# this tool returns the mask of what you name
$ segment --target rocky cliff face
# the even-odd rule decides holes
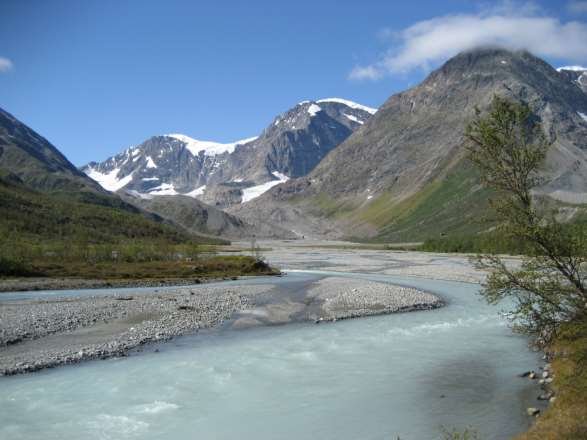
[[[138,146],[129,148],[121,153],[100,163],[90,163],[82,170],[110,191],[123,190],[133,195],[146,198],[159,195],[184,195],[200,199],[212,205],[224,207],[252,200],[273,186],[289,179],[306,175],[332,150],[369,119],[376,110],[348,101],[334,98],[324,100],[303,102],[277,117],[258,137],[228,144],[198,141],[183,135],[154,136]]]
[[[247,218],[279,219],[291,229],[302,230],[307,226],[306,233],[354,236],[375,236],[404,240],[419,239],[446,231],[457,231],[474,221],[479,208],[486,200],[474,176],[463,160],[463,135],[466,124],[474,115],[475,107],[486,108],[495,94],[528,103],[541,120],[548,137],[553,142],[545,172],[547,183],[540,189],[543,193],[568,203],[587,203],[587,95],[581,91],[578,82],[527,52],[486,48],[462,53],[445,63],[418,86],[393,96],[358,130],[326,157],[307,177],[290,181],[273,189],[253,202],[231,210]],[[329,224],[329,232],[324,229],[325,223]]]
[[[587,93],[587,68],[580,66],[565,66],[557,69],[557,71],[570,80],[576,82],[583,92]]]

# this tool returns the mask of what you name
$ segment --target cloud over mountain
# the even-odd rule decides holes
[[[518,7],[511,3],[506,3],[499,7],[473,14],[446,15],[418,22],[393,34],[392,40],[395,44],[373,64],[357,66],[350,72],[349,78],[356,80],[376,80],[387,74],[403,73],[419,68],[427,70],[433,65],[443,61],[462,51],[481,46],[497,46],[512,49],[526,49],[540,56],[551,57],[573,61],[584,61],[587,57],[587,23],[579,21],[562,22],[560,19],[545,15],[531,4],[525,4]]]

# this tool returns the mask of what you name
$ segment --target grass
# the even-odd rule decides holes
[[[309,205],[311,208],[311,212],[316,215],[332,219],[336,219],[343,218],[353,212],[354,207],[351,203],[341,200],[337,200],[324,193],[320,193],[311,199]]]
[[[392,191],[386,191],[365,205],[358,206],[348,201],[335,199],[322,193],[311,200],[312,213],[334,220],[340,220],[345,223],[378,231],[377,235],[369,239],[350,237],[350,241],[366,243],[406,243],[422,241],[447,236],[472,234],[489,229],[496,223],[489,216],[489,202],[492,192],[482,187],[479,183],[478,173],[472,166],[462,163],[447,175],[438,177],[411,196],[400,200]]]
[[[380,214],[376,219],[377,224],[382,226],[376,239],[380,241],[417,241],[447,235],[474,233],[488,228],[492,223],[486,217],[488,213],[488,202],[491,192],[478,186],[477,173],[469,167],[461,167],[445,177],[440,177],[412,196],[394,205],[390,203],[387,217]]]
[[[42,242],[72,242],[115,243],[132,240],[154,239],[176,244],[187,241],[218,244],[228,243],[224,240],[201,237],[187,233],[164,223],[155,216],[146,216],[133,207],[114,197],[90,192],[66,193],[61,192],[41,193],[14,182],[0,179],[0,242],[12,241],[35,244]]]
[[[587,439],[587,321],[579,324],[570,324],[564,327],[550,348],[554,355],[552,366],[554,374],[553,388],[556,393],[556,399],[544,413],[527,432],[517,437],[516,440],[574,440]]]
[[[68,278],[99,279],[111,281],[120,280],[150,280],[173,279],[216,278],[249,275],[274,275],[279,272],[263,262],[249,256],[202,256],[192,261],[180,260],[157,261],[117,262],[113,261],[93,263],[82,261],[59,262],[43,261],[32,261],[31,268],[35,274],[51,278]]]

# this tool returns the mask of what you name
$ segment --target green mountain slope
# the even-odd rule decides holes
[[[109,244],[155,242],[173,244],[188,242],[220,243],[222,240],[195,235],[166,221],[158,216],[141,210],[102,189],[98,184],[79,171],[50,143],[11,115],[0,109],[0,249],[3,255],[29,252],[32,247],[53,248],[75,244]]]

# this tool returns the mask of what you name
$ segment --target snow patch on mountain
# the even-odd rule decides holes
[[[585,121],[587,122],[587,115],[581,112],[577,112],[580,117]]]
[[[253,141],[258,137],[253,137],[226,144],[209,141],[205,141],[197,140],[185,135],[179,134],[169,134],[164,136],[173,138],[186,144],[186,148],[195,156],[198,156],[202,151],[205,156],[213,156],[226,153],[233,153],[237,145],[243,145]]]
[[[346,117],[350,120],[355,122],[361,125],[365,124],[363,123],[365,122],[361,120],[356,117],[356,116],[344,113],[343,113],[345,117]]]
[[[186,193],[182,194],[193,198],[197,198],[199,196],[203,195],[206,188],[206,185],[204,185],[197,188],[190,192]]]
[[[258,185],[252,187],[246,188],[242,190],[243,194],[242,196],[241,203],[245,203],[258,197],[273,187],[277,185],[285,182],[289,180],[289,177],[284,174],[277,172],[272,172],[273,176],[279,179],[271,181]]]
[[[150,195],[176,195],[180,194],[175,190],[173,184],[164,183],[159,186],[152,189],[149,192]]]
[[[322,111],[321,107],[313,103],[308,107],[307,111],[312,117],[316,115],[318,112]]]
[[[371,114],[375,114],[378,110],[361,104],[356,103],[352,101],[340,98],[326,98],[315,101],[318,103],[326,103],[331,102],[343,104],[351,108],[355,109],[359,109],[367,112]]]
[[[149,168],[154,169],[152,168],[157,168],[157,166],[154,162],[152,158],[149,156],[147,156],[147,161],[146,168]]]
[[[583,71],[587,71],[587,67],[586,67],[575,65],[571,66],[563,66],[556,69],[559,73],[560,72],[564,70],[571,71],[576,71],[578,72]]]
[[[88,176],[97,182],[105,189],[109,191],[114,192],[128,184],[133,178],[133,173],[119,179],[118,175],[120,171],[120,168],[116,168],[108,173],[102,173],[94,168],[91,168],[85,172]]]

